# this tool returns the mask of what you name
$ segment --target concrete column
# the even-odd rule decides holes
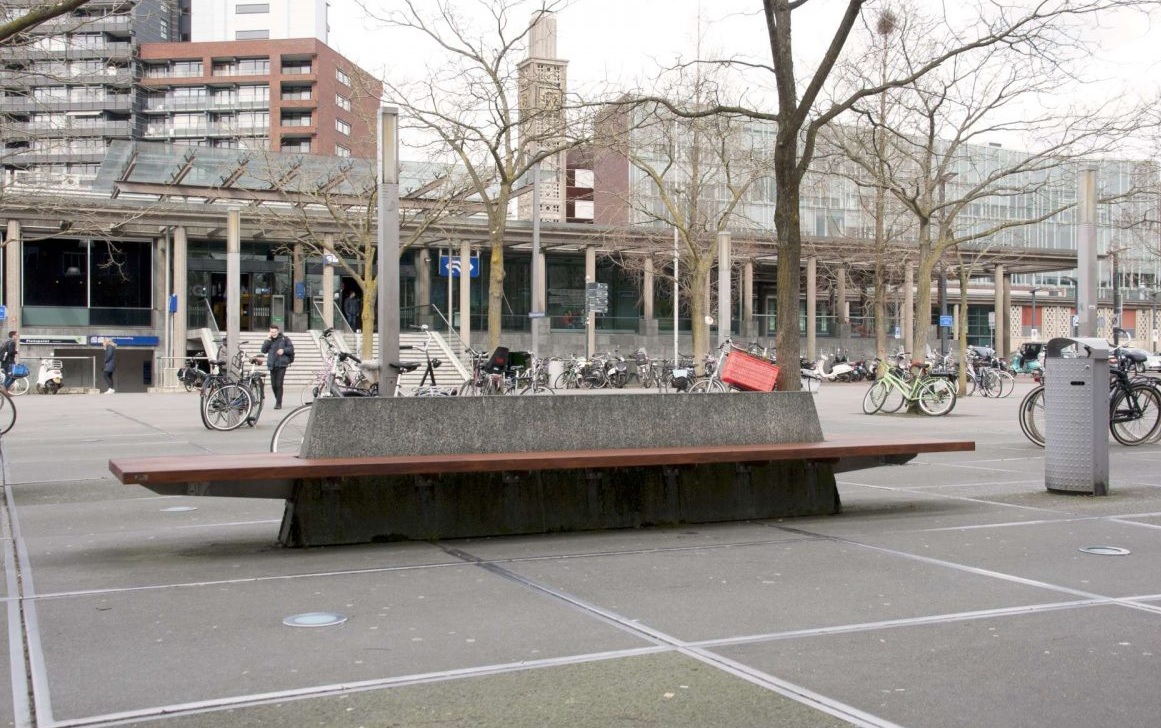
[[[414,260],[414,265],[416,269],[416,303],[417,307],[416,318],[416,324],[432,327],[434,320],[430,306],[431,302],[431,281],[430,251],[426,248],[420,248],[415,251]]]
[[[596,314],[592,312],[586,312],[586,348],[587,356],[592,356],[596,350],[596,331],[595,326]],[[596,249],[592,246],[585,247],[585,277],[586,283],[591,281],[596,282]]]
[[[546,253],[542,252],[539,255],[537,299],[534,302],[536,311],[546,313],[545,324],[543,328],[546,332],[550,328],[547,323],[547,278]]]
[[[911,351],[914,345],[914,319],[915,315],[914,306],[914,267],[913,263],[907,263],[905,267],[903,319],[903,347],[905,351],[911,352],[912,359],[922,358],[925,352],[915,352]]]
[[[1005,356],[1007,352],[1013,348],[1013,341],[1011,329],[1012,318],[1011,313],[1011,275],[1006,273],[1003,278],[1003,287],[1002,328],[1004,332],[1004,340],[1005,348],[997,352],[1001,356]]]
[[[719,232],[717,237],[718,247],[718,300],[717,305],[718,343],[719,347],[732,334],[731,295],[732,282],[731,245],[731,237],[729,232]]]
[[[172,291],[177,297],[177,310],[173,315],[171,355],[177,359],[177,366],[183,366],[187,348],[189,296],[188,269],[188,239],[186,227],[180,226],[175,228],[172,233],[171,252],[173,287]]]
[[[1097,253],[1096,226],[1097,186],[1096,167],[1086,167],[1079,172],[1077,197],[1078,201],[1077,218],[1078,222],[1077,277],[1077,298],[1078,336],[1091,338],[1099,336],[1097,324],[1098,310],[1099,267]]]
[[[992,343],[998,356],[1003,356],[1007,353],[1004,348],[1003,321],[1006,317],[1002,316],[1004,305],[1004,288],[1005,270],[1003,265],[996,265],[994,269],[994,296],[993,309],[995,324]]]
[[[846,299],[846,276],[847,270],[845,266],[839,266],[836,273],[837,278],[836,287],[836,308],[835,312],[836,320],[836,335],[839,337],[846,337],[849,333],[849,322],[848,307]]]
[[[643,287],[642,293],[643,299],[643,318],[647,321],[654,319],[654,261],[652,256],[647,256],[644,260]]]
[[[309,328],[301,320],[307,310],[308,301],[304,298],[298,298],[295,294],[301,284],[305,291],[305,254],[302,244],[297,243],[292,246],[292,283],[291,290],[293,299],[291,320],[286,327],[290,330],[295,330]],[[325,302],[323,308],[326,309],[326,303],[333,303],[333,299],[329,302]]]
[[[4,301],[7,311],[7,315],[1,335],[7,338],[7,331],[21,329],[22,309],[21,285],[22,279],[22,226],[18,220],[8,220],[5,241],[5,266],[7,279]]]
[[[227,269],[226,292],[226,313],[227,361],[232,363],[240,348],[241,289],[240,274],[240,210],[231,208],[227,213],[226,265]]]
[[[959,339],[960,323],[960,304],[953,304],[952,309],[953,324],[952,329],[953,337],[951,342],[949,345],[949,351],[957,351]]]
[[[469,242],[462,242],[460,249],[460,259],[461,265],[459,279],[460,313],[460,337],[462,344],[465,349],[470,347],[471,333],[471,307],[470,300],[471,280],[470,276],[471,264],[471,246]]]
[[[335,324],[334,318],[335,284],[335,271],[333,266],[324,264],[322,270],[322,287],[321,294],[323,299],[322,310],[322,321],[325,328],[332,328]],[[334,251],[332,234],[325,234],[324,239],[324,249]]]
[[[752,261],[748,260],[743,264],[742,287],[741,294],[742,312],[741,331],[744,338],[748,340],[756,338],[753,304],[754,294],[754,269]]]
[[[806,358],[812,361],[816,359],[817,354],[816,349],[817,267],[817,259],[814,255],[807,258],[806,287]],[[779,312],[782,319],[781,325],[787,326],[797,326],[797,311]]]

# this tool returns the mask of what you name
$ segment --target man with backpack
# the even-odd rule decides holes
[[[269,338],[262,343],[261,351],[266,357],[266,363],[270,373],[271,389],[275,398],[275,410],[282,409],[283,383],[287,369],[294,360],[294,346],[290,339],[283,334],[278,326],[272,325],[269,330]]]
[[[17,347],[17,331],[12,330],[8,332],[8,338],[0,348],[0,368],[3,372],[4,376],[3,386],[5,390],[8,390],[15,378],[13,371],[16,361],[18,352]]]

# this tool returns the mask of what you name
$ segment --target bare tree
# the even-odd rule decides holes
[[[25,13],[17,15],[0,24],[0,45],[7,44],[24,33],[54,18],[65,15],[87,4],[91,0],[61,0],[57,2],[41,3],[31,8]]]
[[[848,0],[835,24],[822,56],[802,84],[795,67],[793,13],[807,6],[806,0],[762,0],[772,62],[768,65],[732,60],[711,61],[749,71],[769,79],[777,96],[778,110],[772,113],[743,103],[688,110],[666,99],[643,95],[636,100],[667,104],[674,113],[692,117],[734,114],[777,122],[778,134],[774,148],[775,177],[778,193],[774,216],[779,248],[778,283],[778,306],[781,311],[795,311],[799,302],[802,242],[799,215],[801,182],[815,153],[819,131],[856,104],[889,89],[911,84],[953,59],[982,48],[1001,45],[1020,51],[1026,59],[1054,56],[1060,43],[1074,44],[1068,22],[1117,8],[1150,6],[1148,0],[1040,0],[1022,8],[984,1],[958,10],[975,16],[954,27],[946,22],[933,37],[939,41],[923,59],[917,58],[908,71],[882,82],[837,92],[830,100],[823,97],[827,82],[865,11],[866,0]],[[776,337],[778,357],[791,362],[800,354],[800,336],[796,326],[780,326]],[[780,379],[780,389],[799,389],[798,377],[786,376]],[[810,42],[817,45],[817,35]]]
[[[530,186],[525,182],[537,162],[558,159],[565,151],[584,143],[583,135],[570,129],[578,124],[570,119],[565,89],[546,89],[522,109],[520,64],[525,61],[533,28],[566,4],[566,0],[539,0],[528,21],[512,19],[513,13],[526,5],[518,0],[475,0],[470,3],[434,3],[403,0],[398,9],[384,12],[361,2],[368,15],[388,28],[409,31],[422,37],[442,61],[430,63],[430,76],[415,83],[384,82],[386,98],[401,107],[401,126],[413,145],[425,150],[431,160],[457,163],[465,171],[488,222],[489,269],[488,312],[489,347],[495,348],[500,343],[504,289],[504,240],[512,203]]]

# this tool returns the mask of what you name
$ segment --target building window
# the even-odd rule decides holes
[[[270,35],[269,30],[240,30],[235,32],[235,40],[262,40],[269,39]]]
[[[309,75],[312,71],[311,61],[306,60],[302,61],[284,61],[282,65],[282,75]]]
[[[311,100],[311,89],[308,87],[288,87],[283,89],[282,94],[282,99],[287,101],[304,100]]]
[[[124,325],[147,326],[151,321],[153,275],[152,244],[146,242],[69,240],[54,239],[23,243],[24,324],[46,326]]]
[[[175,61],[173,64],[172,75],[176,77],[197,77],[203,75],[203,66],[200,60],[192,61]]]
[[[350,86],[351,85],[349,76],[343,69],[339,68],[340,69],[336,69],[336,79],[341,83],[345,85]]]
[[[310,140],[305,139],[301,140],[284,140],[281,144],[281,151],[292,153],[309,153],[311,150]]]
[[[252,59],[240,59],[238,62],[238,73],[241,75],[268,75],[270,71],[270,62],[269,58],[254,58]]]
[[[341,95],[342,94],[336,94],[335,101],[336,105],[341,109],[347,111],[351,111],[352,105],[350,99]]]
[[[351,157],[351,150],[343,145],[336,144],[335,151],[335,155],[338,157],[348,158]]]
[[[348,136],[351,134],[352,127],[349,123],[340,119],[336,119],[336,130],[341,133]]]
[[[312,118],[310,113],[284,113],[282,117],[282,126],[287,127],[309,127],[312,123]]]
[[[236,14],[262,14],[271,12],[269,3],[248,3],[246,4],[238,4],[235,10]]]

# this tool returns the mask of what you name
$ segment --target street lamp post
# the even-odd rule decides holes
[[[1074,315],[1069,321],[1068,331],[1070,337],[1076,336],[1079,316],[1079,283],[1076,277],[1063,276],[1060,280],[1070,285],[1074,286]]]
[[[1030,333],[1033,338],[1037,338],[1036,301],[1037,294],[1041,289],[1037,287],[1033,287],[1030,292],[1031,294],[1031,322]]]

